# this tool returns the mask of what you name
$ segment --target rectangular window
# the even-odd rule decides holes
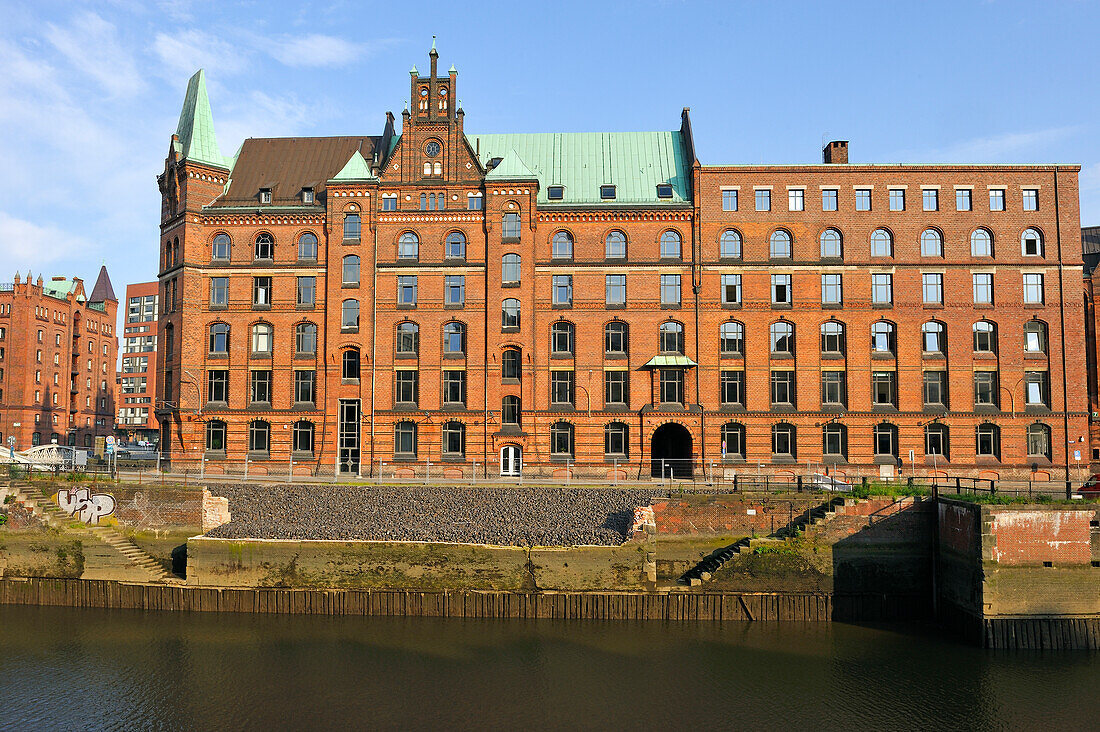
[[[228,277],[215,277],[211,278],[210,305],[216,307],[224,307],[228,305]]]
[[[1022,193],[1023,205],[1023,211],[1038,211],[1038,189],[1023,189]]]
[[[447,275],[445,278],[445,304],[451,306],[463,306],[465,299],[465,279],[464,275]]]
[[[891,211],[905,211],[905,189],[889,189],[889,207]]]
[[[417,301],[417,275],[404,275],[397,277],[398,297],[398,304],[407,306],[416,305]]]
[[[722,370],[720,378],[721,402],[723,406],[744,406],[744,372],[739,370]]]
[[[879,305],[887,305],[892,304],[892,274],[871,274],[872,286],[872,303]]]
[[[821,374],[821,398],[823,406],[842,407],[846,404],[846,375],[844,371],[823,371]]]
[[[208,372],[208,401],[218,403],[228,403],[228,370],[213,370]]]
[[[468,210],[483,210],[483,197],[481,193],[468,195]]]
[[[738,211],[738,190],[722,190],[722,207],[723,211]]]
[[[923,201],[923,211],[938,211],[938,189],[925,189],[922,191]]]
[[[1034,273],[1025,273],[1023,276],[1023,299],[1026,304],[1041,304],[1045,302],[1044,294],[1043,275]]]
[[[553,305],[558,306],[571,307],[573,298],[572,279],[572,275],[554,275],[552,279],[552,301]]]
[[[956,201],[956,211],[968,211],[972,210],[972,192],[968,189],[956,189],[955,193]]]
[[[624,406],[629,404],[628,379],[628,372],[624,370],[618,370],[614,371],[605,371],[605,383],[604,400],[606,405]]]
[[[308,307],[312,307],[315,303],[316,288],[315,277],[311,276],[297,277],[297,305]]]
[[[771,191],[767,189],[757,189],[755,192],[755,197],[756,211],[771,211]]]
[[[660,275],[660,288],[661,304],[671,306],[679,306],[681,302],[681,279],[680,275]]]
[[[842,274],[823,274],[821,277],[821,300],[822,304],[842,304]]]
[[[563,200],[564,194],[564,186],[549,186],[547,189],[547,200]]]
[[[822,211],[838,211],[838,189],[821,189],[822,203]]]
[[[600,195],[601,199],[609,200],[616,198],[616,186],[612,185],[600,185]]]
[[[501,234],[504,239],[516,239],[520,238],[521,232],[521,219],[519,213],[503,213]]]
[[[1002,189],[989,189],[989,211],[1005,211],[1005,191]]]
[[[466,402],[466,372],[462,370],[443,370],[443,402],[444,406],[464,406]]]
[[[888,406],[892,407],[896,406],[896,372],[872,372],[872,404],[875,406]]]
[[[793,407],[795,404],[795,372],[788,370],[775,370],[771,372],[771,403],[773,407],[778,406]]]
[[[972,275],[973,281],[973,296],[975,304],[993,304],[993,275],[988,273],[976,273]]]
[[[296,370],[294,373],[294,402],[298,404],[311,404],[315,402],[315,387],[316,375],[314,370]]]
[[[382,199],[382,211],[397,211],[397,196],[395,195],[383,194]]]
[[[855,195],[856,211],[871,211],[871,189],[856,189]]]
[[[399,370],[394,372],[395,386],[395,405],[410,406],[416,406],[418,403],[418,371],[414,370]]]
[[[265,306],[269,307],[271,305],[272,277],[254,277],[254,298],[253,302],[254,306]]]
[[[256,404],[270,404],[271,400],[271,378],[272,372],[269,370],[255,370],[250,373],[250,402]]]
[[[1027,406],[1049,407],[1049,381],[1047,371],[1029,371],[1025,373],[1025,402]]]
[[[922,292],[924,304],[928,304],[943,305],[943,275],[939,273],[924,273],[922,276]]]
[[[999,397],[997,372],[993,371],[979,371],[974,373],[974,402],[976,406],[997,406]]]
[[[947,373],[944,371],[926,371],[923,375],[923,401],[925,406],[936,407],[946,407],[947,403]]]
[[[626,275],[605,275],[605,300],[607,305],[625,305],[626,301]]]
[[[684,397],[684,371],[681,369],[660,369],[659,380],[659,395],[660,403],[665,404],[682,404]]]
[[[741,304],[741,274],[723,274],[721,277],[722,299],[722,303],[726,305],[737,305]]]
[[[771,275],[771,286],[772,304],[790,305],[792,303],[791,282],[791,275]]]
[[[573,406],[574,402],[574,375],[573,371],[551,371],[550,392],[550,401],[552,405],[565,406]]]
[[[792,189],[788,191],[788,201],[789,211],[804,211],[804,191],[800,189]]]

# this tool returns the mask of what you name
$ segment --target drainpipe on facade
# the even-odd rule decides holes
[[[375,216],[372,204],[371,208],[373,249],[372,281],[373,283],[372,302],[371,375],[370,408],[370,436],[371,440],[370,455],[370,477],[375,477],[373,472],[375,460],[375,401],[377,325],[378,300],[377,293],[378,270],[377,266],[378,256],[378,222]],[[360,438],[360,449],[359,472],[361,475],[362,448]]]
[[[1069,457],[1068,406],[1068,388],[1065,334],[1065,305],[1064,301],[1062,245],[1061,240],[1058,183],[1058,170],[1056,166],[1053,172],[1056,240],[1058,263],[1058,275],[1061,345],[1061,357],[1063,392],[1063,435],[1067,494],[1070,493],[1069,485],[1071,478]]]

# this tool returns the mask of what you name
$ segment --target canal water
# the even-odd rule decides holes
[[[1100,653],[991,652],[960,645],[933,632],[910,628],[817,624],[508,621],[407,618],[365,618],[122,611],[0,606],[0,728],[229,729],[646,729],[679,728],[930,729],[1097,729],[1100,725]]]

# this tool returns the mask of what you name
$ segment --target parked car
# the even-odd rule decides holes
[[[1100,474],[1094,474],[1086,481],[1078,491],[1084,498],[1096,499],[1100,498]]]

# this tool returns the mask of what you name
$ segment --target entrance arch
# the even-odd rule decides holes
[[[519,446],[513,445],[504,445],[500,452],[500,475],[503,477],[521,477],[522,473],[522,450]]]
[[[693,474],[692,457],[692,435],[683,425],[676,423],[668,423],[656,428],[651,439],[652,477],[690,478]]]

